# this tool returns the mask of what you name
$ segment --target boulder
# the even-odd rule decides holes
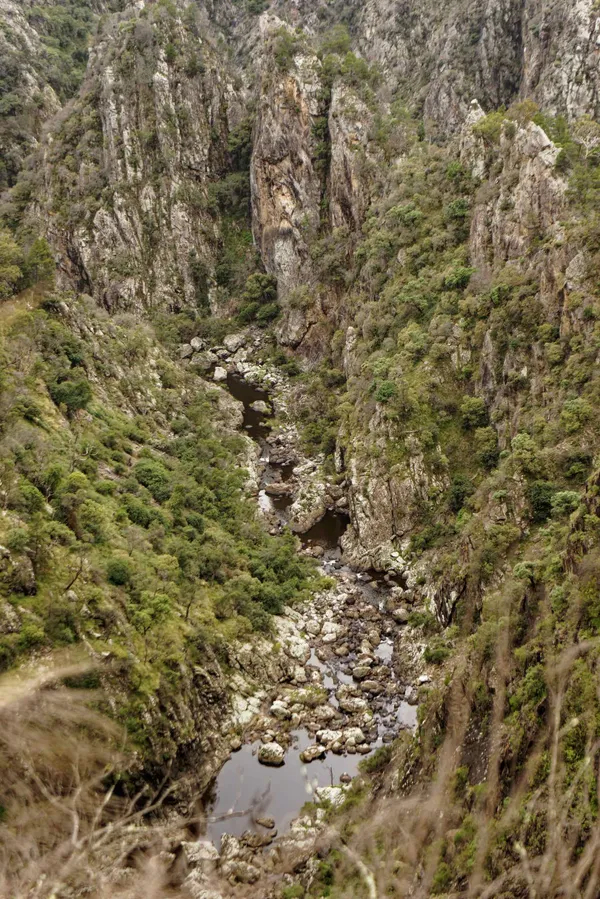
[[[260,878],[260,870],[255,866],[248,862],[240,860],[233,860],[222,865],[221,870],[225,877],[230,878],[240,883],[251,884],[255,883]]]
[[[280,700],[275,700],[272,704],[269,711],[271,715],[279,720],[285,720],[291,718],[291,712],[287,705],[284,701]]]
[[[396,623],[400,624],[404,624],[408,623],[409,617],[409,613],[407,609],[403,607],[399,607],[391,612],[392,617]]]
[[[344,696],[338,700],[340,709],[350,714],[355,714],[359,712],[365,711],[368,709],[368,705],[367,701],[358,697]]]
[[[247,341],[247,335],[243,333],[236,333],[238,334],[227,335],[223,340],[223,344],[229,353],[235,353],[245,345]]]
[[[332,720],[337,717],[335,709],[330,705],[322,705],[313,710],[312,717],[322,722],[327,722]]]
[[[343,786],[329,786],[317,788],[315,791],[316,796],[319,801],[326,802],[334,808],[341,806],[344,801],[346,793],[346,788]]]
[[[245,831],[240,838],[240,842],[245,846],[252,849],[257,849],[262,848],[270,844],[274,838],[274,834],[271,833],[267,834],[250,831]]]
[[[267,415],[270,411],[269,405],[265,401],[261,400],[257,400],[250,405],[250,408],[254,411],[261,414]]]
[[[267,484],[264,488],[266,494],[270,496],[289,496],[293,491],[292,485],[285,483],[276,482],[276,483]]]
[[[181,359],[184,360],[192,357],[194,353],[194,347],[190,344],[182,344],[179,349],[179,354]]]
[[[318,744],[312,744],[300,753],[300,760],[304,763],[309,763],[316,759],[324,756],[325,750],[323,746]]]
[[[258,751],[258,761],[264,765],[277,766],[283,765],[285,760],[285,750],[277,743],[273,741],[262,745]]]
[[[366,742],[366,738],[362,729],[357,727],[352,727],[348,728],[345,728],[343,732],[343,738],[346,743],[352,741],[356,744],[358,744]]]
[[[227,380],[227,373],[226,369],[219,366],[218,365],[215,369],[213,376],[214,381],[219,382],[223,382]]]
[[[342,740],[342,731],[336,730],[325,729],[317,731],[316,736],[317,742],[326,745]]]
[[[183,842],[182,844],[186,859],[188,864],[200,867],[205,871],[213,871],[219,859],[219,853],[213,843],[205,839],[201,839],[194,842]]]
[[[213,353],[209,351],[201,352],[195,354],[193,358],[193,366],[203,371],[207,371],[218,362],[218,357]]]
[[[190,344],[194,351],[198,352],[205,348],[205,342],[199,337],[195,337],[190,340]]]
[[[412,705],[417,705],[418,701],[418,695],[417,691],[413,686],[407,686],[405,693],[405,701]]]
[[[364,680],[361,684],[361,689],[366,692],[376,695],[382,694],[385,690],[383,685],[377,681],[373,680]]]
[[[365,679],[370,675],[371,671],[370,666],[366,665],[358,665],[354,667],[352,672],[352,676],[355,680],[359,681]]]

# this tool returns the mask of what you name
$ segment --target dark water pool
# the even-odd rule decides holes
[[[265,440],[269,433],[270,428],[266,421],[266,415],[251,408],[252,404],[258,401],[266,402],[270,408],[268,392],[252,385],[240,376],[230,372],[227,377],[227,388],[232,396],[243,403],[244,408],[243,419],[243,428],[249,436],[260,444]]]
[[[342,555],[341,554],[339,543],[349,524],[349,520],[347,516],[334,512],[328,511],[321,520],[311,527],[308,531],[301,535],[301,541],[304,546],[311,546],[320,545],[327,551]]]
[[[337,756],[329,752],[324,759],[305,764],[300,761],[299,753],[313,742],[305,729],[293,732],[294,744],[286,753],[285,764],[278,768],[263,765],[258,762],[256,755],[260,742],[245,745],[223,766],[208,796],[207,811],[210,819],[225,816],[224,820],[209,820],[205,835],[218,847],[223,834],[228,833],[238,837],[246,830],[261,829],[252,824],[256,816],[273,816],[278,832],[285,831],[299,812],[305,802],[313,800],[315,787],[338,785],[342,774],[357,775],[361,755]]]

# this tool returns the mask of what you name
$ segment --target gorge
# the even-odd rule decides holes
[[[598,638],[600,626],[599,473],[600,9],[590,0],[295,0],[0,0],[0,626],[2,787],[0,791],[0,894],[9,897],[161,897],[295,899],[402,896],[595,898],[600,892]]]

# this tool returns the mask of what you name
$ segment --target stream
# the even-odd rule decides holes
[[[315,790],[347,784],[358,772],[361,759],[397,736],[401,729],[415,729],[417,721],[416,695],[400,684],[394,665],[397,624],[386,612],[386,601],[401,580],[375,571],[356,572],[342,563],[340,540],[348,524],[348,517],[328,511],[323,518],[300,537],[303,550],[314,554],[317,546],[321,571],[335,580],[337,593],[331,606],[321,603],[302,612],[315,631],[322,626],[321,635],[309,633],[310,657],[304,662],[310,684],[325,688],[331,721],[315,724],[309,712],[299,726],[286,730],[284,763],[279,768],[259,763],[257,755],[264,738],[245,743],[224,764],[205,797],[208,822],[205,836],[219,848],[224,833],[239,837],[248,832],[264,833],[256,818],[271,819],[268,825],[284,833],[306,802],[315,799]],[[244,405],[242,429],[259,445],[262,470],[257,503],[270,521],[277,520],[279,528],[286,526],[293,497],[289,482],[294,478],[294,463],[278,455],[273,459],[268,418],[272,410],[269,394],[230,371],[226,385],[231,395]],[[359,746],[342,736],[340,742],[309,763],[302,761],[299,754],[327,734],[348,734],[352,729],[361,734]],[[340,646],[334,646],[336,632],[349,635]],[[356,700],[357,689],[370,686],[362,695]],[[360,714],[351,707],[360,704]]]

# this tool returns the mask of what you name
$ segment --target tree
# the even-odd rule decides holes
[[[135,628],[144,637],[145,650],[144,661],[147,661],[148,651],[148,639],[150,632],[166,621],[170,615],[172,607],[171,599],[167,594],[158,592],[153,594],[148,591],[142,591],[139,603],[134,609],[131,615],[131,620]]]
[[[485,401],[480,397],[474,397],[466,396],[463,400],[460,406],[460,411],[463,428],[470,430],[480,427],[485,427],[488,423],[488,416]]]
[[[69,415],[81,409],[85,409],[89,403],[92,397],[92,391],[88,381],[82,377],[75,379],[68,379],[49,385],[49,391],[51,396],[56,405],[64,405]]]
[[[28,284],[32,285],[41,281],[49,280],[53,277],[55,269],[55,261],[50,247],[45,238],[38,238],[33,243],[28,253],[24,263],[24,274]]]
[[[577,144],[581,146],[584,152],[584,157],[587,161],[591,156],[597,155],[600,150],[600,125],[587,114],[577,122],[574,127],[574,138]]]
[[[17,286],[23,275],[22,269],[23,257],[22,251],[8,231],[0,230],[0,300],[5,299],[13,295]]]

